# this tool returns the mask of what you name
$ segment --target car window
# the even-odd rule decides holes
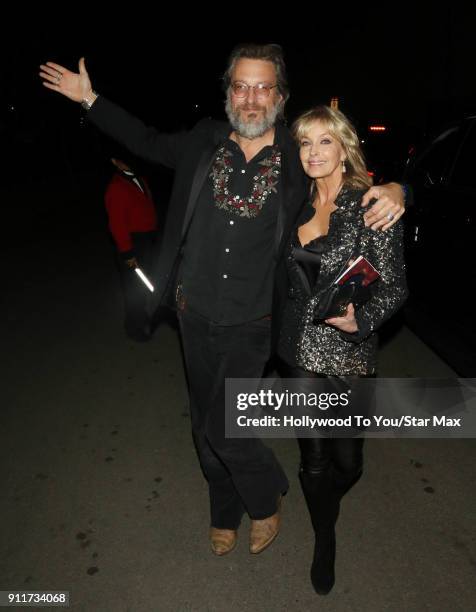
[[[476,130],[473,122],[471,130],[464,141],[460,152],[457,158],[456,163],[451,178],[451,183],[453,186],[470,187],[474,187],[474,172],[476,156]]]
[[[429,147],[416,162],[412,178],[412,182],[416,184],[421,183],[428,187],[436,184],[440,184],[448,171],[452,166],[463,136],[464,132],[460,126],[455,126],[444,131],[434,140]]]

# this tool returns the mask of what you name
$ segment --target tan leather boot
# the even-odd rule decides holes
[[[250,553],[257,554],[266,549],[274,540],[277,536],[279,532],[281,516],[281,502],[282,496],[280,495],[278,499],[277,512],[273,515],[267,518],[259,520],[251,520],[250,539]]]
[[[230,552],[235,548],[237,540],[237,530],[220,529],[212,527],[210,529],[210,542],[212,551],[217,555],[220,556],[224,555]]]

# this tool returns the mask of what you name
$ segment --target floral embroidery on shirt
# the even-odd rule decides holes
[[[281,167],[281,154],[277,146],[273,146],[270,155],[258,163],[260,167],[257,174],[253,178],[253,184],[250,195],[242,196],[231,193],[228,188],[229,177],[233,171],[232,162],[233,154],[223,146],[218,151],[210,174],[213,184],[214,201],[217,208],[230,212],[242,217],[253,218],[259,214],[268,196],[273,192],[277,192],[276,187]]]

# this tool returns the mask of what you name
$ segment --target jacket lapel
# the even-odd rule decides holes
[[[191,188],[184,215],[182,227],[182,240],[186,233],[193,214],[198,197],[207,177],[215,156],[216,147],[216,143],[210,142],[202,151],[193,179]]]
[[[285,247],[291,231],[299,213],[305,201],[305,197],[307,186],[307,181],[304,174],[299,157],[298,150],[288,130],[283,126],[279,125],[282,153],[281,189],[279,190],[278,209],[278,216],[275,240],[275,256],[278,260]]]
[[[332,213],[328,236],[328,247],[322,255],[320,270],[315,288],[318,293],[328,288],[334,281],[336,277],[340,274],[348,260],[353,256],[358,255],[357,251],[362,227],[356,218],[359,214],[358,203],[350,207],[344,206],[340,208]]]
[[[291,195],[292,190],[285,189],[288,184],[286,168],[283,163],[281,175],[281,182],[282,188],[278,190],[279,195],[278,198],[278,208],[277,223],[275,237],[275,243],[274,248],[275,256],[278,257],[280,251],[280,247],[283,237],[284,229],[287,224],[287,211],[285,205],[285,203]],[[283,159],[286,157],[282,154]]]

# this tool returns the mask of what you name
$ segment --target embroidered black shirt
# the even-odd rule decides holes
[[[186,240],[181,272],[181,280],[187,307],[215,322],[225,325],[239,324],[261,318],[271,313],[276,228],[278,212],[280,181],[280,145],[283,127],[276,125],[274,146],[265,146],[248,164],[238,144],[228,138],[217,151],[217,158],[199,196]],[[217,171],[227,165],[227,180],[221,182],[221,189],[217,188]],[[257,207],[253,195],[263,196]],[[251,207],[240,200],[252,199]],[[237,206],[232,206],[231,201],[238,202]]]

